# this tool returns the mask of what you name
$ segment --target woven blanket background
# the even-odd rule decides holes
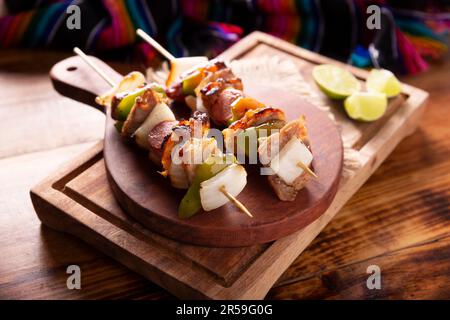
[[[377,31],[366,28],[367,10],[368,5],[376,4],[395,15],[394,26],[386,26],[389,35],[394,36],[395,48],[381,53],[389,63],[384,66],[402,73],[415,73],[427,68],[423,57],[438,58],[446,51],[447,32],[450,25],[449,0],[424,1],[376,0],[166,0],[0,0],[0,48],[23,47],[46,47],[70,49],[77,45],[92,54],[105,58],[132,59],[142,59],[148,65],[160,58],[151,47],[136,38],[135,29],[141,28],[162,43],[176,56],[199,55],[215,56],[253,30],[261,30],[316,52],[363,67],[370,67],[371,61],[367,50]],[[81,11],[81,30],[70,30],[66,27],[67,9],[71,5],[77,5]]]

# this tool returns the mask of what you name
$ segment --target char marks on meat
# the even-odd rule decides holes
[[[273,121],[280,121],[284,124],[286,118],[283,110],[277,108],[269,107],[265,107],[263,108],[250,110],[245,113],[244,117],[232,123],[227,129],[223,130],[224,141],[226,146],[227,150],[234,150],[234,146],[237,144],[235,140],[238,134],[244,130],[249,128]]]
[[[229,129],[234,130],[242,129],[243,130],[248,128],[257,126],[261,124],[267,123],[275,120],[286,121],[286,117],[284,111],[280,109],[272,107],[263,107],[265,108],[254,109],[247,111],[244,116],[240,120],[236,121],[229,126]]]
[[[148,138],[150,149],[150,155],[152,156],[152,160],[159,159],[161,158],[166,141],[169,139],[173,131],[173,129],[178,123],[178,121],[164,121],[154,127],[150,132]],[[155,161],[158,163],[161,161]]]
[[[193,115],[189,120],[185,120],[179,121],[171,128],[171,132],[165,141],[164,145],[162,145],[161,162],[162,166],[164,170],[160,173],[166,176],[168,173],[171,165],[172,159],[172,151],[175,146],[180,143],[184,143],[194,136],[198,138],[203,138],[207,133],[209,131],[210,125],[208,116],[202,112],[196,111]]]
[[[216,87],[209,91],[205,94],[202,94],[202,100],[204,105],[208,110],[213,120],[217,125],[222,126],[226,126],[232,117],[232,113],[231,104],[238,98],[243,96],[243,92],[236,89],[229,89],[223,90],[217,87]]]
[[[210,114],[212,119],[217,125],[226,126],[231,118],[232,118],[231,105],[236,99],[243,96],[243,85],[241,80],[234,75],[230,68],[225,68],[211,74],[206,77],[199,86],[201,90],[197,90],[201,97],[203,104]]]
[[[223,126],[227,125],[232,116],[231,105],[237,98],[242,96],[243,85],[241,79],[237,78],[232,71],[223,61],[217,60],[212,60],[207,65],[191,72],[199,71],[203,73],[203,79],[195,90],[197,96],[200,97],[204,107],[209,111],[212,120],[218,125]],[[183,101],[185,97],[183,93],[182,84],[183,79],[190,75],[188,73],[183,75],[173,84],[167,90],[167,95],[171,98],[178,101]]]

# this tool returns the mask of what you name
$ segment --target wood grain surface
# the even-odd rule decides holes
[[[403,80],[431,92],[428,108],[418,131],[403,141],[387,160],[286,272],[269,294],[268,298],[304,299],[313,298],[441,298],[449,298],[450,267],[449,242],[450,129],[448,125],[450,91],[448,80],[450,64],[447,58],[426,73]],[[75,238],[51,230],[40,224],[31,205],[28,192],[31,187],[61,164],[86,149],[102,136],[104,121],[101,114],[60,97],[52,91],[47,73],[51,65],[65,56],[59,53],[39,52],[1,51],[0,56],[0,90],[4,93],[0,102],[0,114],[9,119],[3,123],[4,134],[0,135],[0,256],[8,258],[0,258],[0,298],[68,299],[91,298],[130,298],[137,299],[172,298],[166,292]],[[379,264],[383,277],[383,288],[375,293],[360,286],[366,276],[366,267],[371,264]],[[66,266],[77,263],[83,269],[83,290],[68,290],[66,286]],[[72,108],[78,117],[68,117],[57,108]],[[44,121],[35,120],[42,112]],[[131,70],[133,66],[127,66],[121,70]]]

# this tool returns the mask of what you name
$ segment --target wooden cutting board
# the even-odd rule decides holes
[[[40,219],[51,227],[77,236],[178,296],[185,298],[212,298],[216,299],[263,298],[278,277],[317,235],[403,138],[415,129],[422,113],[427,94],[421,90],[404,85],[403,95],[391,101],[386,116],[374,123],[361,124],[350,121],[337,109],[335,114],[344,138],[359,151],[361,165],[358,169],[348,173],[342,178],[335,198],[325,213],[302,230],[274,242],[239,248],[209,248],[183,244],[158,235],[143,227],[123,212],[115,200],[108,184],[102,155],[103,145],[100,144],[31,190],[33,203]],[[223,56],[228,59],[241,59],[263,55],[276,55],[288,57],[296,63],[309,82],[312,65],[319,63],[339,63],[261,33],[253,33],[225,52]],[[358,77],[363,80],[368,74],[363,70],[349,68]]]
[[[208,213],[201,212],[188,219],[180,219],[177,212],[179,204],[186,191],[173,188],[168,179],[163,178],[158,172],[162,169],[150,161],[146,152],[120,136],[115,127],[115,122],[107,110],[103,154],[108,178],[114,194],[124,210],[146,227],[153,231],[175,240],[192,244],[214,247],[227,247],[248,246],[260,243],[266,243],[288,235],[303,228],[323,214],[330,204],[336,193],[341,174],[343,151],[340,134],[336,126],[327,114],[309,103],[301,97],[286,90],[261,86],[254,82],[244,81],[245,93],[271,106],[279,107],[284,110],[288,121],[297,119],[301,116],[305,116],[314,159],[312,164],[318,178],[312,179],[298,194],[294,202],[281,202],[271,189],[266,176],[260,175],[260,167],[256,165],[245,166],[248,174],[246,187],[237,197],[253,214],[253,219],[244,214],[232,202]],[[52,68],[50,75],[57,91],[79,101],[85,102],[104,93],[103,82],[80,57],[71,57],[58,63]],[[120,75],[99,60],[95,59],[98,65],[114,79],[120,79]]]

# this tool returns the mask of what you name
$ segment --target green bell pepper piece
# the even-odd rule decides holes
[[[266,137],[270,136],[276,130],[280,130],[283,126],[284,122],[280,120],[273,120],[266,123],[264,123],[255,127],[251,127],[246,129],[238,135],[237,142],[237,151],[243,153],[247,156],[249,156],[250,150],[250,137],[254,137],[258,138],[262,135],[262,130],[266,130]],[[241,144],[240,141],[243,141],[244,145]]]
[[[233,163],[236,163],[236,158],[232,154],[222,155],[223,156],[213,155],[209,156],[205,162],[197,166],[195,178],[181,202],[178,209],[178,216],[183,219],[190,218],[202,208],[200,196],[200,184],[204,181],[210,179]]]
[[[155,91],[161,94],[165,97],[167,97],[164,87],[163,87],[160,85],[156,83],[152,83],[151,85],[150,83],[150,88]]]
[[[121,100],[116,109],[116,119],[120,120],[121,121],[125,121],[127,118],[132,108],[135,103],[136,98],[142,95],[147,88],[145,87],[137,90],[127,95]]]
[[[200,83],[203,77],[201,71],[197,70],[185,78],[182,82],[182,91],[184,95],[195,95],[195,89]]]

